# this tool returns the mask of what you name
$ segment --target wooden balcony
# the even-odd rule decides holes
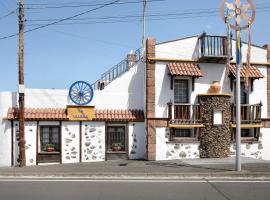
[[[261,110],[262,104],[260,103],[258,104],[252,104],[254,105],[248,104],[241,104],[241,127],[244,128],[258,128],[262,127]],[[231,107],[231,118],[232,126],[234,129],[236,122],[236,108],[235,104],[232,104]]]
[[[212,36],[206,35],[205,33],[201,35],[198,40],[198,58],[199,62],[221,63],[225,63],[227,59],[228,51],[227,49],[228,43],[227,37],[223,36]]]
[[[202,123],[201,125],[201,120],[200,105],[198,104],[176,104],[168,103],[168,115],[170,122],[169,121],[170,127],[184,128],[188,128],[203,127]]]

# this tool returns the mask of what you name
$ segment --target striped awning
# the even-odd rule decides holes
[[[169,71],[172,76],[187,76],[198,77],[202,77],[203,75],[199,67],[198,63],[192,62],[175,62],[167,64]]]

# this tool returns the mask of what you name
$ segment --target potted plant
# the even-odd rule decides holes
[[[119,151],[123,148],[122,147],[121,143],[113,143],[112,146],[112,150],[115,151]]]
[[[46,149],[47,152],[51,152],[55,151],[55,145],[51,144],[46,144],[45,148],[46,146]]]

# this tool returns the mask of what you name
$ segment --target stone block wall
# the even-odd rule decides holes
[[[231,140],[230,127],[230,117],[231,113],[230,102],[230,95],[225,95],[220,94],[218,95],[199,95],[201,107],[202,123],[205,127],[201,129],[199,137],[200,145],[199,150],[200,148],[200,158],[215,158],[228,157],[230,154],[230,144]],[[213,125],[213,111],[216,109],[223,111],[223,125]]]

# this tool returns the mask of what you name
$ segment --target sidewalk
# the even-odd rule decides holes
[[[270,161],[257,160],[249,158],[242,158],[242,172],[234,172],[235,166],[234,167],[235,158],[224,158],[222,159],[198,159],[163,161],[145,161],[123,160],[109,161],[89,163],[65,164],[61,164],[32,166],[22,168],[16,167],[0,167],[0,177],[4,178],[9,177],[66,177],[73,178],[71,177],[90,178],[137,178],[135,177],[145,178],[200,178],[251,178],[270,179]]]

